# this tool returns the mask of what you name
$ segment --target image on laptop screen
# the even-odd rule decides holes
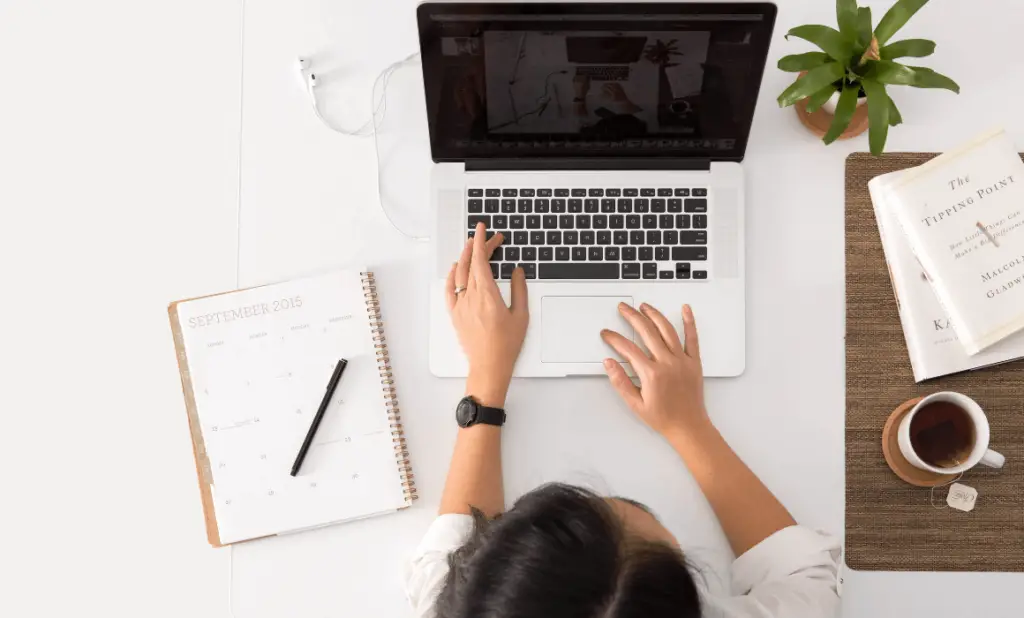
[[[677,13],[568,13],[522,14],[459,12],[459,5],[447,5],[445,11],[421,16],[424,74],[434,157],[444,159],[496,156],[676,156],[701,152],[725,158],[745,146],[760,84],[774,13],[687,13],[681,4]]]

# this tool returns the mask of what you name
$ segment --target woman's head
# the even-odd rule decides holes
[[[472,538],[450,558],[451,570],[437,602],[437,618],[699,618],[700,604],[697,587],[674,538],[641,504],[621,499],[604,499],[584,489],[555,484],[541,487],[521,497],[510,511],[490,521],[478,513]]]

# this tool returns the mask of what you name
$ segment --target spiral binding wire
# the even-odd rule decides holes
[[[380,303],[378,298],[375,277],[372,272],[361,272],[361,278],[366,306],[369,317],[380,379],[389,421],[395,455],[406,501],[410,502],[418,498],[406,441],[401,420],[401,415],[394,383],[387,343],[382,321]]]

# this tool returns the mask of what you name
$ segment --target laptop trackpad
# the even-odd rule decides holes
[[[607,346],[600,337],[601,330],[607,328],[618,332],[630,340],[634,340],[633,328],[620,316],[617,306],[621,302],[634,306],[633,297],[606,296],[590,297],[548,296],[542,298],[542,361],[548,363],[599,363],[608,357],[619,358],[614,350]]]

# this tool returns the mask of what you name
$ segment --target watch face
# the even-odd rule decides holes
[[[476,421],[477,411],[476,403],[468,397],[466,397],[459,402],[456,412],[457,421],[460,427],[469,427]]]

